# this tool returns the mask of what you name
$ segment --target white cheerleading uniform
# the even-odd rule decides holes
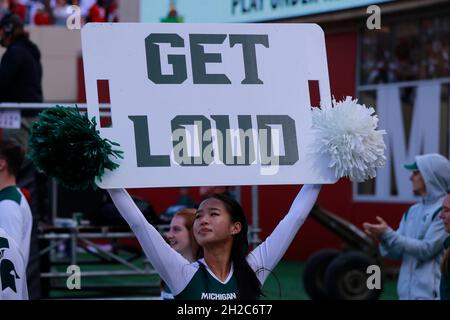
[[[20,250],[15,240],[11,237],[0,227],[0,300],[28,300],[28,296],[25,261]]]
[[[176,298],[187,299],[237,299],[237,283],[233,273],[233,265],[227,278],[223,282],[213,274],[203,259],[191,263],[169,246],[160,234],[144,217],[125,189],[107,189],[113,201],[121,214],[130,226],[140,243],[148,259]],[[298,231],[306,219],[317,199],[321,185],[305,185],[294,200],[289,211],[266,240],[248,254],[247,261],[256,274],[262,286],[270,272],[282,258]],[[207,271],[206,276],[198,272],[202,263]]]

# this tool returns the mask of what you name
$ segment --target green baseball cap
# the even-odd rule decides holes
[[[9,248],[9,244],[8,239],[1,237],[0,238],[0,249]]]
[[[419,171],[419,169],[416,162],[408,164],[404,164],[404,168],[411,171]]]

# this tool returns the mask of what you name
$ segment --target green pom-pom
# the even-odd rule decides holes
[[[55,178],[64,187],[75,190],[84,190],[90,187],[96,188],[95,181],[97,177],[100,181],[106,169],[115,170],[119,165],[110,160],[110,156],[117,158],[122,158],[122,151],[112,149],[120,144],[101,138],[96,127],[95,117],[89,120],[87,114],[82,115],[77,108],[69,108],[58,106],[40,112],[38,121],[33,124],[29,141],[30,158],[38,169],[47,175]]]

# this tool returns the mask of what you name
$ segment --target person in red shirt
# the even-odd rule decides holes
[[[103,0],[97,0],[97,2],[90,8],[89,13],[89,22],[106,22],[106,16],[105,1]]]
[[[18,16],[19,16],[22,21],[23,22],[27,21],[26,20],[27,9],[26,6],[18,2],[18,0],[10,0],[9,8],[10,12]]]
[[[118,11],[118,5],[116,0],[109,0],[106,6],[106,12],[107,10],[106,17],[107,22],[119,22]]]
[[[50,17],[49,16],[47,12],[43,11],[38,11],[35,16],[34,19],[34,24],[37,25],[51,25]]]
[[[33,21],[35,25],[49,25],[53,24],[51,16],[48,11],[42,3],[37,9],[35,14],[33,18]]]

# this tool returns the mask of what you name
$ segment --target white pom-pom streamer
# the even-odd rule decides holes
[[[376,169],[384,166],[386,159],[384,155],[385,145],[382,135],[386,133],[384,130],[376,130],[378,122],[378,117],[374,114],[375,110],[359,104],[349,96],[345,100],[337,102],[333,99],[333,107],[312,108],[312,120],[313,124],[312,128],[316,137],[316,152],[322,153],[330,157],[329,167],[334,169],[337,178],[347,176],[353,181],[360,182],[376,176]]]

